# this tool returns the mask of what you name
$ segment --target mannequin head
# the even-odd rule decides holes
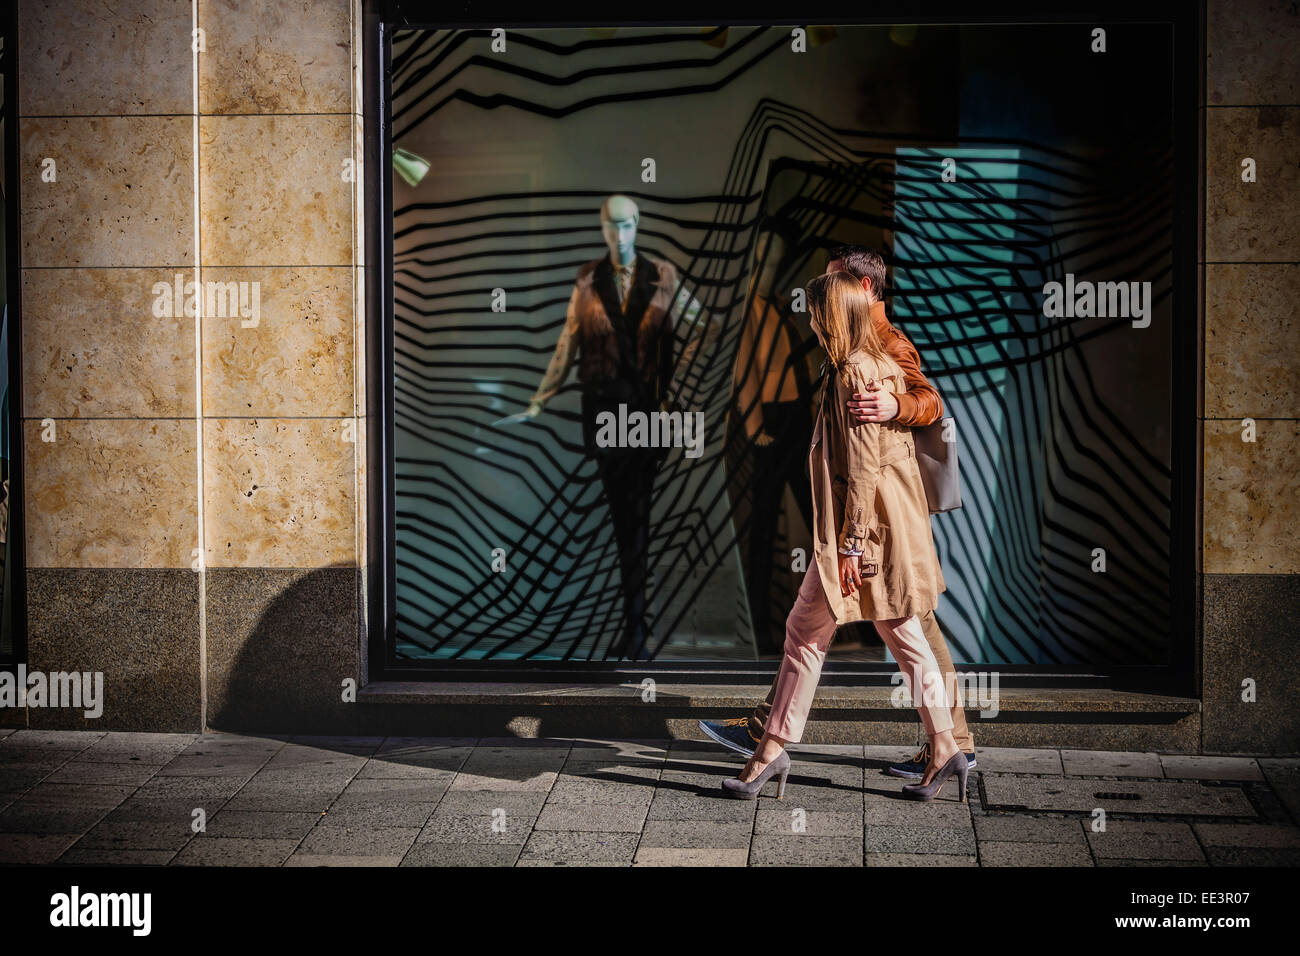
[[[631,262],[635,256],[635,243],[639,217],[638,206],[629,198],[622,195],[612,195],[603,203],[600,214],[603,235],[610,252],[611,259],[614,263],[625,265]]]

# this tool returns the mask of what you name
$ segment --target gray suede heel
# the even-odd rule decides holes
[[[787,779],[790,769],[790,760],[787,753],[783,751],[774,759],[751,782],[743,782],[738,778],[729,778],[722,781],[722,790],[730,796],[738,799],[753,800],[757,798],[764,784],[774,776],[778,777],[777,799],[783,799]]]

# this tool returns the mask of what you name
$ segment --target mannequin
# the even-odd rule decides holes
[[[535,418],[564,383],[575,360],[582,392],[583,447],[595,461],[612,520],[621,571],[624,611],[623,629],[614,655],[640,660],[648,656],[650,636],[646,613],[649,528],[655,476],[667,452],[664,448],[601,447],[595,440],[596,416],[626,404],[628,411],[654,412],[669,406],[674,366],[673,298],[678,286],[675,267],[636,250],[639,207],[627,196],[612,195],[601,206],[600,219],[608,254],[580,267],[567,309],[566,323],[542,381],[530,401],[526,414]]]

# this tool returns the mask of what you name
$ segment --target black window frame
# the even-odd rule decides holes
[[[1174,617],[1169,664],[1104,667],[1078,674],[1026,665],[970,666],[976,670],[996,669],[1007,686],[1103,687],[1199,697],[1201,632],[1200,516],[1202,476],[1201,437],[1204,305],[1200,281],[1203,238],[1205,0],[1098,0],[1084,5],[1072,0],[1044,14],[1041,4],[1016,0],[995,0],[976,9],[953,0],[899,0],[889,3],[817,3],[794,19],[787,4],[753,3],[738,12],[712,5],[703,16],[700,5],[668,0],[626,16],[612,10],[600,22],[607,26],[808,25],[1064,23],[1106,27],[1128,23],[1163,23],[1172,26],[1173,240],[1172,288],[1176,303],[1195,303],[1194,317],[1173,323],[1171,349],[1171,421],[1170,602]],[[363,99],[367,384],[367,664],[369,680],[505,680],[619,682],[651,675],[708,683],[767,683],[776,662],[651,661],[647,662],[447,661],[407,664],[395,659],[395,478],[391,457],[394,446],[391,110],[388,87],[392,30],[413,28],[464,29],[579,27],[595,22],[585,10],[548,9],[541,19],[537,5],[466,0],[453,7],[435,0],[363,0]],[[823,674],[825,684],[889,684],[895,665],[827,661]]]

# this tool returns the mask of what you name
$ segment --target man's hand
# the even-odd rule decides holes
[[[899,403],[891,391],[881,389],[878,383],[872,382],[867,383],[867,393],[857,392],[847,402],[850,412],[860,423],[877,423],[889,421],[895,418],[899,411]]]
[[[536,418],[543,411],[543,403],[534,401],[530,403],[525,413],[531,418]]]
[[[839,554],[838,558],[839,566],[839,578],[842,596],[851,596],[861,585],[861,580],[858,568],[860,556]]]

